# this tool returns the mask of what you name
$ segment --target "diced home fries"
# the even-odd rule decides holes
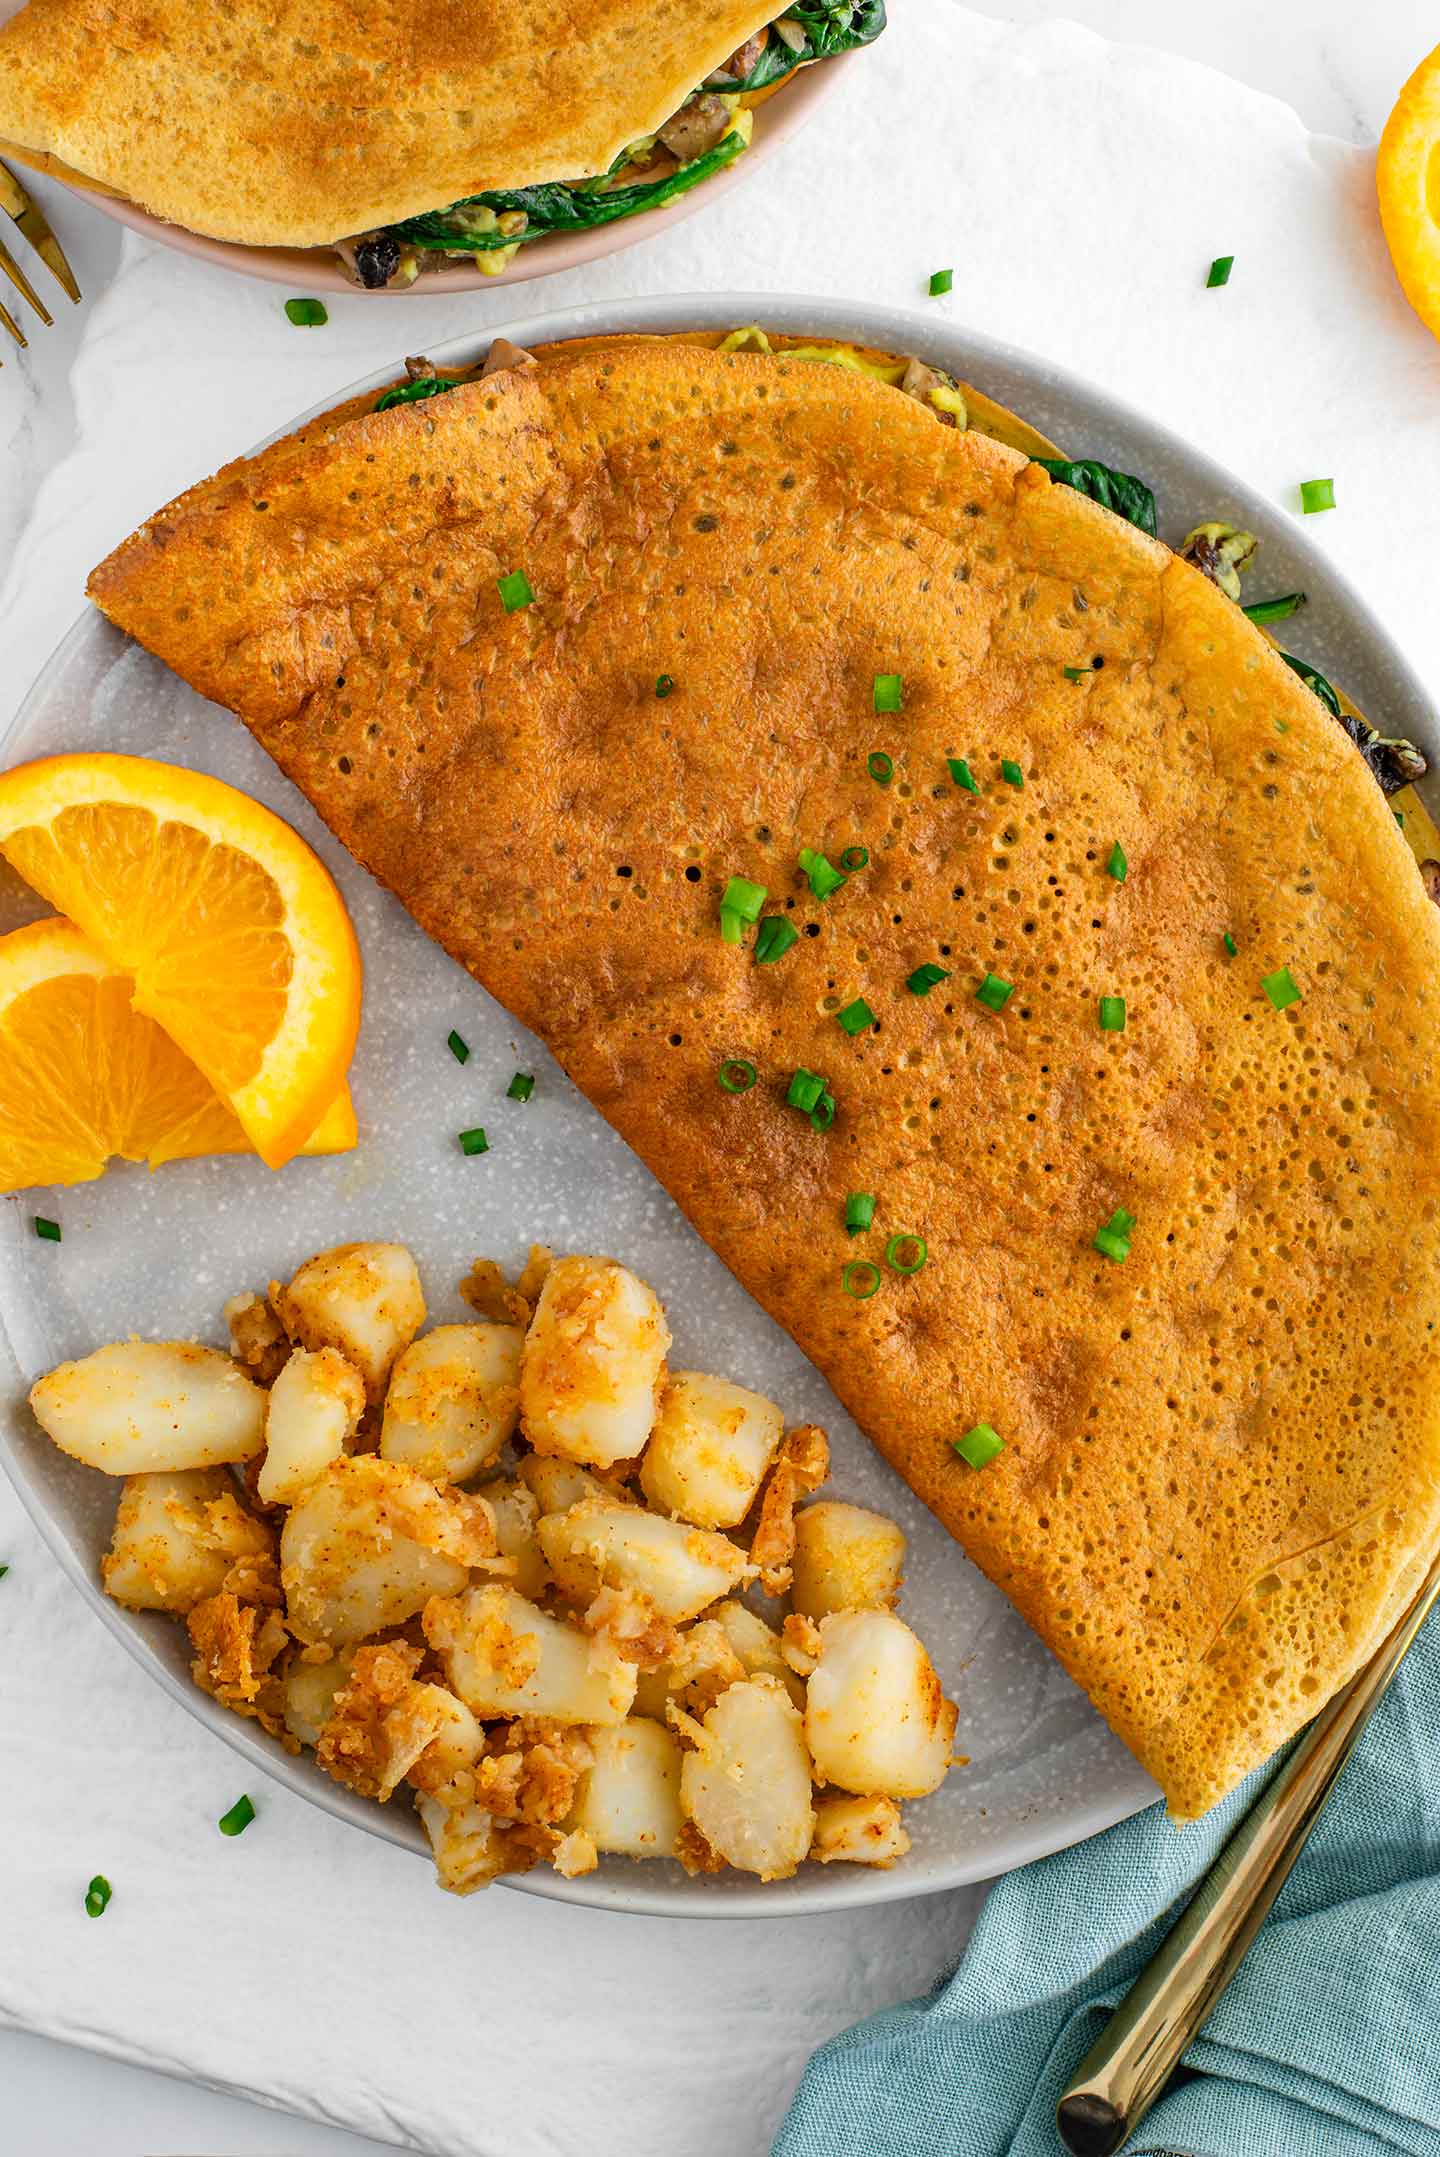
[[[899,1526],[871,1510],[812,1495],[829,1473],[824,1431],[786,1427],[779,1407],[727,1378],[665,1369],[671,1334],[655,1292],[615,1259],[536,1253],[513,1288],[491,1261],[477,1261],[460,1290],[478,1318],[431,1327],[415,1259],[401,1244],[353,1243],[316,1254],[265,1295],[242,1291],[225,1305],[230,1354],[186,1342],[119,1342],[57,1368],[31,1390],[36,1419],[65,1453],[124,1481],[102,1584],[129,1609],[180,1616],[190,1630],[196,1683],[362,1796],[386,1803],[403,1790],[418,1809],[443,1887],[462,1894],[542,1861],[571,1876],[609,1858],[677,1860],[696,1875],[734,1869],[771,1881],[808,1862],[890,1866],[911,1847],[899,1804],[935,1790],[950,1767],[957,1715],[921,1642],[895,1613],[906,1543]]]

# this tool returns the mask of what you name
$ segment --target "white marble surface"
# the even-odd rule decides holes
[[[0,443],[5,461],[0,507],[0,721],[79,606],[82,570],[145,509],[208,463],[285,416],[255,390],[247,365],[259,287],[234,300],[235,337],[226,362],[199,384],[188,371],[184,280],[156,277],[157,307],[145,321],[100,307],[122,257],[119,231],[51,193],[48,197],[87,295],[87,308],[34,341],[29,356],[0,373]],[[1438,33],[1428,0],[1390,0],[1363,12],[1334,0],[1210,0],[1201,8],[1158,7],[1153,0],[1075,0],[1066,13],[1106,36],[1167,48],[1290,101],[1309,128],[1358,143],[1373,139],[1396,86]],[[201,2157],[346,2157],[381,2146],[331,2126],[295,2120],[10,2029],[0,2033],[0,2074],[6,2123],[0,2144],[20,2157]],[[777,1961],[843,1970],[852,2011],[924,1987],[959,1946],[975,1900],[964,1894],[919,1906],[845,1921],[802,1922],[804,1941],[772,1941]],[[508,2145],[520,2157],[626,2148],[627,2156],[757,2157],[800,2058],[771,2062],[766,2102],[747,2111],[739,2138],[696,2120],[696,2077],[672,2072],[669,2101],[650,2106],[640,2140],[625,2135],[622,2115],[599,2119],[588,2143],[547,2128],[538,2102],[533,2119],[514,2119]],[[617,1921],[525,1905],[558,1956],[608,1953]],[[568,2074],[582,2084],[602,2054],[613,2082],[624,2039],[613,2014],[568,2034]],[[90,372],[73,397],[68,360],[98,333],[125,388],[112,415]],[[46,1563],[6,1494],[0,1494],[1,1555]],[[978,12],[1035,25],[1059,13],[1039,0],[984,6]],[[323,358],[309,342],[293,405],[324,392]],[[210,1742],[163,1707],[160,1750]],[[707,1963],[736,1961],[708,1932],[697,1936],[695,1985],[705,1986]],[[104,2012],[98,2004],[90,2026],[78,2000],[69,2033],[104,2043]],[[98,1635],[81,1643],[75,1667],[109,1658],[119,1653]],[[636,287],[654,290],[659,249],[635,256]],[[232,304],[208,277],[188,288],[207,306]],[[197,1981],[196,2012],[213,2012],[224,1989]],[[826,2018],[796,2016],[795,2037],[818,2038]],[[626,290],[625,277],[609,271],[598,289]],[[1005,319],[990,305],[986,326],[1005,334]],[[463,326],[447,307],[434,332]],[[804,161],[792,152],[789,170],[803,186]],[[764,201],[768,180],[735,203]],[[147,411],[157,422],[142,443],[136,439]],[[755,1931],[757,1974],[768,1950]],[[1429,353],[1417,343],[1416,365],[1430,367]],[[556,300],[579,296],[573,278]],[[1012,333],[1033,343],[1023,321]],[[519,304],[541,303],[541,287]]]

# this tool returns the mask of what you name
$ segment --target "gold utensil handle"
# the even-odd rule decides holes
[[[1438,1555],[1410,1606],[1361,1672],[1329,1703],[1241,1821],[1196,1890],[1186,1910],[1112,2016],[1059,2101],[1057,2119],[1061,2141],[1074,2157],[1112,2157],[1138,2128],[1232,1979],[1314,1827],[1360,1735],[1440,1592],[1440,1561]]]

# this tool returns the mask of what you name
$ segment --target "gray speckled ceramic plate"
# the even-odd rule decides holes
[[[109,1628],[188,1709],[252,1763],[346,1820],[418,1850],[424,1842],[412,1814],[363,1802],[214,1704],[189,1683],[184,1632],[168,1619],[129,1615],[99,1595],[95,1569],[113,1516],[114,1487],[56,1454],[28,1419],[22,1384],[58,1359],[130,1331],[224,1339],[219,1310],[227,1295],[284,1274],[313,1249],[356,1236],[402,1238],[416,1250],[436,1320],[462,1315],[454,1287],[476,1253],[518,1264],[530,1240],[618,1254],[654,1282],[669,1306],[677,1365],[714,1369],[770,1392],[792,1419],[819,1419],[833,1433],[833,1491],[896,1514],[911,1538],[903,1611],[923,1634],[960,1709],[959,1748],[970,1757],[934,1798],[907,1810],[915,1850],[891,1873],[831,1866],[765,1888],[739,1876],[689,1880],[676,1867],[612,1862],[570,1883],[540,1871],[516,1883],[526,1890],[615,1909],[689,1915],[788,1914],[923,1893],[988,1876],[1086,1837],[1154,1799],[1152,1786],[1029,1631],[876,1456],[797,1349],[750,1301],[657,1185],[545,1054],[350,861],[235,719],[202,701],[93,613],[78,623],[44,672],[3,746],[5,761],[86,745],[144,753],[209,770],[267,800],[310,838],[338,874],[367,958],[366,1017],[353,1077],[363,1141],[350,1157],[295,1163],[279,1178],[242,1159],[118,1171],[74,1192],[38,1193],[0,1207],[0,1384],[5,1462],[52,1549]],[[1305,587],[1311,602],[1296,630],[1304,654],[1344,683],[1387,734],[1407,734],[1440,751],[1435,718],[1422,689],[1361,602],[1285,513],[1174,437],[1074,377],[944,322],[866,305],[742,295],[585,307],[509,325],[522,344],[618,329],[649,331],[750,323],[918,353],[985,389],[1077,454],[1092,454],[1150,480],[1172,541],[1204,516],[1230,516],[1263,536],[1263,592]],[[474,1161],[458,1157],[453,1133],[483,1121],[492,1150]],[[0,887],[0,929],[38,911],[15,884]],[[64,1221],[63,1244],[38,1242],[28,1227],[35,1209]],[[522,1106],[503,1095],[516,1067],[536,1072],[534,1099]],[[473,1046],[463,1069],[445,1050],[452,1026]],[[432,355],[451,364],[472,356],[459,340]]]

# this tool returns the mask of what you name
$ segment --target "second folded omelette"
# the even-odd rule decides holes
[[[1022,456],[865,374],[783,354],[603,340],[382,412],[361,400],[204,484],[153,518],[94,575],[96,601],[205,695],[236,710],[352,850],[454,956],[540,1036],[754,1294],[812,1357],[866,1431],[1083,1685],[1185,1818],[1202,1811],[1323,1704],[1399,1610],[1440,1533],[1435,1321],[1440,1317],[1440,923],[1378,785],[1331,715],[1213,583]]]

